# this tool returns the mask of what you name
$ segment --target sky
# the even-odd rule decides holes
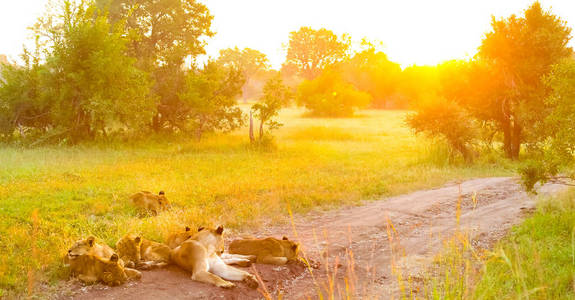
[[[208,41],[207,51],[209,55],[216,57],[220,49],[237,46],[241,48],[247,47],[256,49],[266,54],[274,68],[279,68],[285,59],[286,48],[289,38],[289,33],[298,29],[302,26],[310,26],[315,29],[324,28],[332,30],[337,34],[349,33],[352,39],[359,42],[362,38],[381,43],[381,50],[385,52],[391,60],[399,63],[404,67],[415,64],[422,65],[433,65],[446,60],[467,58],[475,54],[483,36],[490,28],[491,16],[498,18],[506,17],[514,13],[521,14],[533,0],[365,0],[203,0],[214,16],[213,29],[217,34]],[[14,59],[22,52],[22,45],[31,37],[27,27],[31,26],[42,13],[48,0],[0,0],[0,54],[5,54]],[[575,28],[575,0],[541,0],[542,5],[566,21],[570,27]],[[575,42],[571,41],[571,46],[575,46]]]

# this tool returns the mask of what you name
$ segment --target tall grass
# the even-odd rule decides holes
[[[492,250],[473,247],[470,236],[467,232],[457,232],[454,237],[445,243],[444,251],[436,259],[436,263],[427,277],[424,288],[424,297],[435,299],[575,299],[575,217],[575,189],[557,197],[540,200],[536,212],[521,224],[513,228],[508,236],[497,244]]]
[[[208,135],[199,143],[185,137],[174,139],[151,137],[150,141],[129,142],[113,144],[88,144],[65,148],[49,146],[31,149],[12,147],[0,147],[0,271],[0,293],[21,293],[32,287],[27,284],[27,277],[39,282],[51,282],[66,278],[67,272],[60,259],[73,240],[92,234],[111,246],[124,234],[130,232],[139,233],[151,239],[162,241],[170,233],[186,225],[193,226],[223,224],[233,229],[259,225],[262,221],[287,222],[287,205],[296,213],[303,213],[312,209],[358,204],[362,200],[392,195],[439,185],[450,180],[481,176],[505,175],[513,172],[497,163],[468,166],[457,166],[429,163],[428,140],[416,138],[403,124],[404,112],[366,111],[362,118],[344,119],[318,119],[300,118],[302,110],[286,109],[280,116],[280,121],[286,125],[277,132],[276,151],[258,151],[249,146],[246,128],[227,135]],[[164,191],[175,208],[154,218],[139,218],[127,199],[129,195],[140,190]],[[326,127],[341,136],[351,136],[355,138],[326,138]],[[313,136],[316,129],[321,139],[304,139],[306,135]]]

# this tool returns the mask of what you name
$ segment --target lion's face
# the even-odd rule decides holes
[[[284,249],[284,252],[288,260],[294,260],[298,258],[300,246],[299,243],[298,243],[288,240],[285,236],[281,242]]]
[[[102,281],[106,284],[111,286],[115,286],[120,285],[126,282],[128,278],[123,267],[119,263],[119,258],[117,254],[113,254],[108,261],[103,262],[105,265],[103,271],[102,277]]]
[[[164,192],[162,191],[160,191],[158,196],[157,199],[160,209],[163,210],[169,209],[171,207],[170,203],[166,197]]]
[[[217,255],[221,255],[225,249],[225,244],[223,234],[223,230],[224,230],[223,226],[220,226],[216,229],[200,227],[197,234],[193,238],[208,247],[212,246]]]
[[[140,236],[136,236],[126,235],[117,245],[118,249],[117,250],[124,260],[129,259],[127,260],[132,261],[136,264],[140,263],[141,257],[141,248],[142,240]]]
[[[92,236],[88,237],[88,238],[76,241],[72,247],[68,250],[68,258],[70,259],[74,259],[81,255],[88,254],[94,246],[95,244],[95,237]]]

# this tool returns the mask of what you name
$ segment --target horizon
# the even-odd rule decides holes
[[[199,57],[200,62],[208,57],[217,57],[221,49],[237,47],[241,49],[248,47],[262,52],[267,55],[273,69],[279,69],[284,61],[286,52],[285,46],[289,39],[289,33],[307,25],[315,29],[326,28],[339,35],[348,33],[356,44],[364,38],[381,45],[378,50],[382,51],[393,61],[398,63],[404,68],[411,65],[434,65],[449,60],[470,58],[475,54],[485,33],[490,30],[491,16],[502,18],[514,14],[520,14],[534,1],[526,0],[517,0],[501,2],[490,0],[481,2],[445,0],[434,3],[428,1],[414,0],[384,3],[362,0],[350,7],[343,1],[315,1],[311,3],[298,0],[279,4],[263,0],[253,0],[248,3],[229,0],[204,1],[214,18],[211,29],[217,34],[207,40],[206,55]],[[0,47],[0,54],[5,54],[12,60],[19,60],[23,44],[31,44],[29,27],[42,15],[49,0],[26,0],[21,2],[0,4],[0,26],[13,29],[5,32]],[[573,29],[575,24],[575,3],[558,0],[540,1],[544,9],[553,11]],[[309,10],[300,10],[305,5],[309,6]],[[348,16],[362,15],[360,19]],[[573,38],[569,45],[575,45]],[[342,21],[346,16],[350,21]]]

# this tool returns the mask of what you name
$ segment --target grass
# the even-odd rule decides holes
[[[535,213],[513,228],[508,236],[497,244],[493,250],[487,251],[476,249],[469,243],[469,235],[462,232],[446,243],[445,251],[437,259],[438,271],[426,279],[425,290],[425,298],[440,299],[575,299],[575,226],[575,190],[571,190],[553,198],[540,200]]]
[[[256,226],[266,220],[286,222],[288,204],[295,213],[304,213],[312,209],[326,209],[344,205],[356,205],[361,201],[440,185],[448,181],[481,176],[508,175],[514,171],[510,166],[500,162],[485,162],[471,166],[446,164],[446,156],[435,154],[441,149],[427,140],[415,137],[403,124],[405,111],[364,111],[360,117],[345,119],[302,118],[300,109],[285,109],[280,116],[280,121],[286,125],[276,132],[277,151],[268,152],[253,151],[249,146],[246,128],[227,135],[209,135],[198,144],[192,139],[152,139],[148,142],[121,143],[112,145],[88,144],[71,147],[46,147],[30,149],[4,146],[0,150],[0,273],[0,297],[33,291],[36,283],[52,283],[68,276],[60,258],[74,240],[92,234],[111,246],[123,235],[129,232],[141,233],[148,238],[163,241],[168,234],[187,225],[193,226],[223,224],[234,229]],[[139,218],[127,199],[129,195],[140,190],[164,191],[176,208],[155,218]]]

